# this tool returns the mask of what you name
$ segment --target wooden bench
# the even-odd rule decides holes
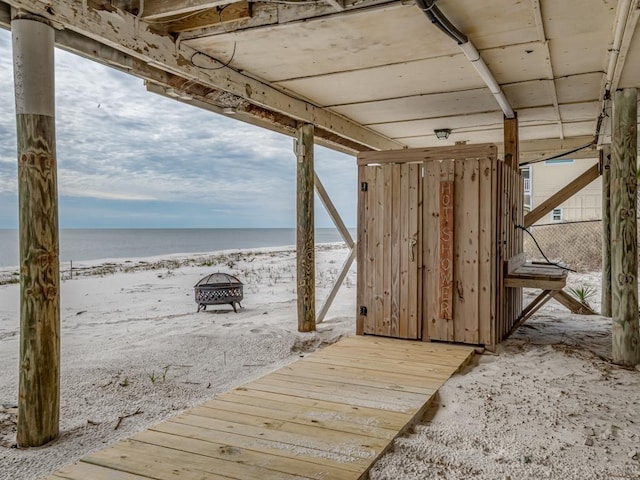
[[[566,285],[567,270],[555,265],[537,262],[527,262],[523,252],[505,262],[505,278],[504,283],[505,287],[542,289],[542,292],[524,308],[520,316],[507,336],[512,333],[552,298],[564,306],[574,314],[597,314],[591,308],[563,290]]]

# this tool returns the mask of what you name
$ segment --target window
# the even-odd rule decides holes
[[[574,163],[574,160],[572,159],[554,159],[550,160],[547,160],[543,163],[548,164],[570,164]]]
[[[562,208],[556,208],[552,210],[551,217],[552,221],[561,221],[562,219]]]
[[[531,166],[525,166],[520,168],[520,170],[523,180],[524,206],[526,211],[531,211],[532,207],[532,193],[531,170]]]

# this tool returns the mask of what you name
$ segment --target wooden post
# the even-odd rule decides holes
[[[636,175],[637,151],[637,88],[628,88],[615,92],[613,108],[612,148],[611,171],[611,266],[612,288],[612,334],[613,362],[621,365],[632,366],[640,363],[638,301],[637,258],[637,179]]]
[[[510,119],[511,118],[504,117],[504,152],[505,164],[509,165],[513,169],[519,169],[519,150],[518,127],[518,122],[517,113],[514,111],[514,117]]]
[[[610,174],[611,152],[610,145],[604,145],[600,151],[600,162],[602,173],[602,253],[601,308],[601,315],[609,317],[612,317],[611,294],[611,238],[610,191]]]
[[[19,228],[20,246],[20,288],[21,324],[17,442],[20,447],[40,446],[56,438],[59,433],[59,401],[60,329],[58,220],[55,139],[54,96],[54,29],[39,18],[16,18],[11,21],[13,47],[18,156]]]
[[[314,226],[314,126],[310,124],[303,124],[298,127],[296,145],[297,167],[297,292],[298,330],[302,332],[316,331],[315,312],[315,249]]]

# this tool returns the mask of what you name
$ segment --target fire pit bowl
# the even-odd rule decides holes
[[[198,312],[205,310],[208,305],[213,305],[230,304],[233,308],[234,312],[237,312],[236,304],[241,307],[240,303],[243,299],[243,283],[235,277],[229,274],[217,272],[209,275],[201,279],[195,286],[195,300],[198,305]]]

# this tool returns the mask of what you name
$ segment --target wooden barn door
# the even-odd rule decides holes
[[[360,190],[359,194],[358,251],[358,333],[371,334],[398,338],[421,339],[421,302],[419,298],[421,290],[422,241],[420,224],[421,220],[422,164],[385,164],[359,167]]]

